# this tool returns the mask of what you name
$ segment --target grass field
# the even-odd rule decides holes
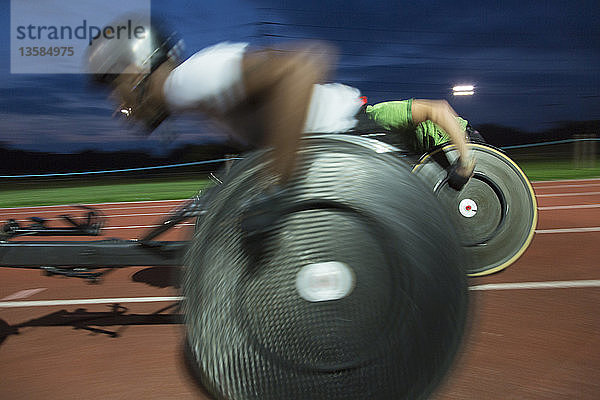
[[[531,181],[557,180],[570,179],[579,179],[596,178],[600,177],[600,163],[598,163],[594,166],[584,168],[582,167],[575,167],[571,161],[556,160],[558,161],[517,161],[518,164]]]
[[[28,181],[3,183],[0,187],[0,208],[13,207],[66,204],[75,204],[178,199],[188,198],[192,196],[204,187],[211,184],[209,180],[200,178],[191,179],[179,176],[171,178],[162,177],[133,179],[114,178],[62,180]],[[532,181],[545,180],[594,178],[600,177],[600,164],[596,163],[595,167],[582,168],[576,168],[571,161],[527,160],[516,160],[518,164]]]
[[[183,179],[171,180],[160,179],[151,182],[127,180],[120,182],[112,180],[108,181],[94,181],[86,183],[82,180],[63,182],[37,182],[28,186],[27,182],[22,182],[17,185],[12,185],[0,191],[0,208],[13,207],[64,204],[82,204],[112,202],[182,199],[191,197],[211,182],[206,179],[195,179],[187,180]]]

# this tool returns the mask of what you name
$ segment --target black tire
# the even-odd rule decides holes
[[[218,190],[211,196],[208,212],[198,228],[186,259],[184,314],[187,336],[202,384],[217,399],[418,399],[428,397],[448,370],[460,344],[467,314],[468,297],[463,252],[456,240],[451,222],[425,184],[410,172],[409,166],[391,155],[377,153],[367,147],[331,139],[305,139],[301,150],[301,162],[284,198],[290,209],[278,222],[278,230],[265,240],[261,258],[248,257],[239,225],[244,203],[263,189],[257,173],[264,168],[265,153],[253,153],[234,167]],[[353,281],[333,297],[315,299],[306,296],[305,289],[316,290],[319,294],[336,287],[338,280],[325,281],[325,291],[318,292],[322,283],[317,280],[322,269],[305,281],[301,279],[307,268],[319,268],[333,260],[339,264],[336,268]]]
[[[529,180],[517,164],[501,151],[488,145],[478,144],[468,144],[477,162],[474,176],[460,192],[451,189],[446,182],[446,171],[434,160],[439,152],[445,152],[451,162],[459,156],[453,144],[440,147],[423,156],[413,168],[413,172],[426,182],[444,206],[461,238],[461,244],[469,256],[470,264],[467,268],[468,276],[483,276],[503,270],[515,262],[525,251],[533,239],[538,217],[535,195]]]

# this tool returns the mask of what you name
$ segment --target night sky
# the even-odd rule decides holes
[[[447,99],[458,112],[475,126],[488,123],[500,124],[528,131],[542,131],[566,120],[600,120],[600,3],[596,1],[489,1],[390,1],[234,0],[204,1],[152,1],[153,15],[162,16],[184,36],[189,56],[203,47],[222,41],[246,41],[259,46],[297,39],[324,39],[336,45],[341,55],[334,80],[358,87],[371,102],[412,98]],[[5,39],[0,42],[0,143],[13,148],[59,152],[75,152],[87,149],[111,150],[138,149],[159,152],[187,143],[197,143],[224,139],[217,127],[200,119],[180,119],[171,121],[149,138],[142,138],[136,131],[111,118],[113,107],[104,94],[91,90],[84,75],[11,75],[9,55],[10,1],[3,0],[0,7]],[[475,96],[454,97],[451,90],[454,85],[466,83],[476,85]]]

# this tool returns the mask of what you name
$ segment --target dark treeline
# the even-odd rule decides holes
[[[129,151],[107,152],[90,150],[74,154],[66,154],[26,151],[7,148],[0,143],[0,174],[5,175],[33,174],[38,173],[55,173],[108,170],[155,166],[222,158],[228,154],[235,154],[241,152],[240,148],[229,143],[196,145],[186,145],[171,151],[167,156],[156,156],[140,151]],[[588,135],[600,137],[600,121],[567,121],[559,124],[554,128],[541,132],[527,132],[512,128],[493,124],[475,125],[489,143],[498,147],[570,139]],[[204,167],[195,167],[196,170],[214,171],[216,165],[208,165]]]
[[[600,137],[600,120],[593,120],[591,121],[565,121],[548,130],[537,132],[526,132],[513,128],[492,124],[484,124],[475,126],[482,134],[488,143],[498,147],[537,143],[577,138],[591,135],[596,137]]]
[[[107,152],[91,150],[72,154],[39,152],[10,149],[0,145],[0,175],[9,175],[78,172],[111,170],[157,166],[221,158],[228,154],[234,154],[240,151],[236,148],[226,143],[222,144],[188,145],[177,148],[165,156],[156,156],[140,151],[127,151]],[[209,171],[215,170],[215,165],[208,165],[204,170]],[[203,170],[202,166],[197,166],[194,170]]]

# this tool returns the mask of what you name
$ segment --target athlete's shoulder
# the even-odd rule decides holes
[[[200,58],[209,57],[225,57],[238,56],[244,53],[248,47],[249,43],[241,42],[221,42],[216,44],[206,47],[200,50],[191,56],[189,60]]]
[[[231,105],[243,97],[244,93],[242,79],[242,58],[248,43],[242,43],[222,42],[203,49],[193,55],[172,71],[165,82],[163,89],[168,104],[174,109],[192,108],[202,104],[210,104],[211,107],[222,110],[228,109]]]

